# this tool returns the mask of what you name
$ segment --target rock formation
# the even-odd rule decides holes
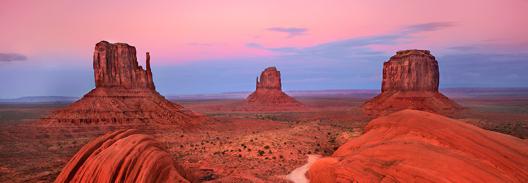
[[[302,104],[282,91],[281,77],[280,72],[274,67],[267,67],[256,80],[256,91],[249,95],[246,100],[247,104],[251,106],[256,107],[262,110],[273,109],[277,109],[287,107],[299,107],[303,106]]]
[[[135,130],[121,130],[114,132],[110,132],[91,141],[80,149],[71,159],[63,169],[56,179],[54,183],[83,182],[166,182],[188,182],[180,173],[181,169],[174,162],[172,158],[153,137],[146,135],[140,134]]]
[[[124,43],[118,43],[112,44],[106,41],[102,41],[96,44],[94,55],[94,65],[93,63],[96,87],[112,87],[135,88],[146,88],[155,89],[152,79],[152,73],[150,69],[150,56],[148,52],[146,58],[146,66],[147,70],[145,70],[140,66],[138,64],[136,56],[136,48]]]
[[[449,99],[438,91],[439,85],[439,70],[438,63],[428,50],[406,50],[402,51],[398,51],[396,55],[392,56],[383,66],[382,93],[364,104],[363,107],[367,113],[384,114],[404,109],[414,109],[442,113],[449,113],[461,108],[459,105]]]
[[[85,95],[79,100],[67,107],[57,111],[43,120],[43,123],[52,125],[61,124],[124,124],[128,125],[145,124],[176,124],[182,126],[188,126],[193,125],[200,121],[203,117],[190,111],[185,110],[182,106],[169,102],[155,90],[150,65],[150,56],[147,52],[146,61],[146,70],[139,66],[137,60],[135,47],[129,45],[124,43],[118,43],[112,44],[105,41],[102,41],[96,44],[93,60],[94,73],[96,88]]]
[[[311,182],[449,182],[528,182],[528,144],[521,139],[504,134],[488,131],[460,121],[432,113],[414,110],[405,110],[375,119],[368,123],[362,136],[355,138],[338,148],[332,156],[320,159],[311,166],[307,174]]]

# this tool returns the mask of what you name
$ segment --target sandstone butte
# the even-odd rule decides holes
[[[460,106],[439,92],[439,70],[438,63],[433,55],[427,50],[406,50],[400,51],[383,64],[383,74],[381,94],[363,104],[364,111],[369,114],[382,115],[405,109],[413,109],[446,114],[454,112],[462,108]]]
[[[128,124],[132,125],[139,124],[176,124],[182,126],[189,126],[197,123],[203,119],[202,115],[193,112],[185,109],[181,106],[168,101],[155,90],[150,63],[150,55],[147,51],[146,60],[146,70],[139,66],[137,60],[135,47],[129,45],[124,43],[118,43],[112,44],[106,41],[102,41],[96,44],[93,59],[93,65],[95,81],[95,88],[86,94],[79,100],[65,108],[54,112],[49,116],[42,120],[42,124],[53,125],[78,124]]]
[[[80,183],[113,182],[137,183],[144,182],[188,182],[180,173],[181,169],[174,162],[171,156],[163,149],[161,144],[148,135],[139,134],[137,130],[130,129],[110,132],[91,141],[80,149],[71,159],[66,165],[56,179],[54,183],[61,183],[76,182]]]
[[[289,108],[296,108],[301,107],[304,105],[282,91],[282,88],[280,71],[278,71],[276,67],[267,67],[256,80],[256,90],[252,93],[246,98],[246,103],[250,106],[260,110],[284,109]]]
[[[427,112],[408,109],[369,121],[364,134],[347,142],[336,150],[332,156],[320,159],[311,166],[307,174],[311,183],[330,182],[520,182],[528,182],[528,143],[519,138],[495,132],[485,130],[463,122],[436,114]]]

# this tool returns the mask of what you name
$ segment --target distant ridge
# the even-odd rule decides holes
[[[80,98],[78,97],[64,96],[26,96],[28,97],[23,97],[12,99],[0,99],[0,103],[70,103],[75,101]]]

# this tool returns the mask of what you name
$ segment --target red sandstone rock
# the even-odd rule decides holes
[[[351,140],[336,151],[331,157],[323,158],[314,163],[308,172],[311,182],[449,182],[528,182],[528,144],[518,138],[507,135],[485,130],[463,122],[435,114],[416,110],[405,110],[372,120],[366,127],[366,132],[361,136]]]
[[[281,78],[280,71],[277,70],[276,67],[268,67],[261,73],[260,77],[260,81],[258,77],[257,76],[256,85],[256,90],[277,90],[282,91]]]
[[[282,91],[282,88],[280,72],[274,67],[269,67],[264,70],[260,76],[260,80],[257,76],[256,87],[256,91],[249,95],[246,100],[247,104],[254,107],[258,108],[259,110],[276,109],[283,107],[299,107],[303,106],[302,104]]]
[[[154,89],[154,84],[152,80],[152,73],[150,69],[150,56],[148,52],[146,64],[147,69],[146,71],[140,66],[138,64],[136,56],[136,48],[124,43],[118,43],[112,44],[106,41],[102,41],[96,44],[94,54],[94,72],[96,87],[113,87],[136,88],[149,88]]]
[[[52,125],[75,124],[124,124],[128,125],[161,124],[175,124],[181,126],[191,126],[197,124],[204,119],[204,117],[191,111],[186,110],[181,106],[168,101],[155,90],[150,67],[150,56],[147,52],[146,61],[146,70],[137,64],[135,47],[122,43],[113,44],[103,41],[96,44],[94,55],[94,72],[96,87],[82,98],[65,108],[57,111],[51,115],[43,119],[43,123]]]
[[[434,56],[432,56],[428,50],[405,50],[403,51],[398,51],[396,55],[392,56],[388,62],[384,62],[383,69],[382,92],[395,91],[423,91],[438,92],[439,80],[439,71],[438,64]]]
[[[443,95],[438,91],[439,83],[439,72],[438,63],[428,50],[406,50],[402,51],[398,51],[396,55],[391,57],[390,60],[384,63],[383,68],[382,93],[364,104],[363,107],[367,113],[381,114],[385,114],[404,109],[414,109],[442,113],[447,113],[455,111],[461,108],[460,106]]]
[[[114,132],[108,133],[91,141],[80,149],[67,164],[55,180],[56,183],[77,182],[81,183],[90,182],[152,182],[188,182],[185,178],[180,175],[178,166],[174,162],[172,158],[162,147],[160,143],[155,140],[150,136],[140,134],[135,130],[121,130]]]

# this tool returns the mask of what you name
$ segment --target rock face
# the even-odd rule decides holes
[[[94,62],[93,66],[95,78],[96,87],[112,87],[135,88],[146,88],[155,89],[152,79],[152,73],[150,67],[150,56],[148,52],[146,58],[146,66],[147,70],[145,70],[140,66],[138,64],[136,56],[136,48],[124,43],[118,43],[112,44],[106,41],[102,41],[96,44],[93,58]]]
[[[438,92],[439,82],[439,68],[434,56],[432,56],[428,50],[407,50],[403,51],[398,51],[396,55],[392,56],[389,61],[384,63],[383,69],[382,92],[399,91],[417,91]]]
[[[153,137],[146,135],[140,134],[135,130],[122,130],[114,132],[108,133],[93,140],[81,148],[66,165],[56,179],[54,183],[80,182],[143,182],[189,182],[179,173],[181,170],[174,162],[172,158]]]
[[[139,66],[137,60],[135,47],[122,43],[118,43],[112,44],[105,41],[100,41],[95,47],[93,64],[96,87],[82,98],[65,108],[57,111],[48,117],[43,119],[43,123],[52,125],[77,124],[94,124],[98,125],[105,124],[131,125],[158,124],[174,124],[182,126],[191,126],[196,124],[204,118],[200,115],[184,109],[182,106],[169,102],[155,90],[150,65],[150,56],[147,52],[146,63],[146,70]]]
[[[485,130],[463,122],[432,113],[414,110],[404,110],[372,120],[366,127],[363,135],[353,139],[340,147],[332,156],[320,159],[314,163],[308,172],[311,182],[442,182],[528,182],[528,144],[521,139],[507,135]]]
[[[260,81],[258,76],[256,82],[256,90],[275,90],[282,91],[282,88],[280,71],[277,70],[276,67],[268,67],[262,72],[260,76]]]
[[[461,108],[460,106],[443,95],[438,91],[439,85],[439,70],[438,63],[428,50],[406,50],[402,51],[398,51],[396,55],[392,56],[389,61],[385,62],[383,66],[383,76],[381,94],[364,104],[363,108],[369,113],[381,114],[388,113],[404,109],[414,109],[442,113],[449,113]]]
[[[261,74],[259,79],[257,76],[256,85],[256,91],[249,95],[246,100],[247,104],[251,106],[256,107],[260,110],[277,109],[287,107],[299,107],[303,106],[302,104],[282,91],[281,77],[280,72],[274,67],[266,68]]]

